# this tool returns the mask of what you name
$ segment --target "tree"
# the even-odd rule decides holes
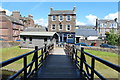
[[[113,29],[109,32],[111,33],[106,34],[108,33],[104,34],[106,35],[106,40],[108,44],[112,45],[116,45],[118,42],[118,38],[119,38],[118,34],[114,34],[114,30]]]

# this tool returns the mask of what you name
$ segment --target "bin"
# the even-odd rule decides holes
[[[96,43],[94,43],[94,46],[96,46]]]
[[[94,43],[91,43],[91,46],[94,46]]]

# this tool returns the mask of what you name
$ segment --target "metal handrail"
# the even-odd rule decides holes
[[[31,76],[34,72],[35,70],[36,72],[40,63],[41,65],[43,61],[43,59],[44,61],[47,56],[50,50],[51,51],[52,50],[54,46],[52,45],[54,44],[51,44],[47,46],[45,44],[45,46],[38,49],[38,46],[35,46],[35,50],[29,52],[21,55],[7,60],[2,62],[0,62],[0,66],[1,64],[0,68],[4,67],[12,63],[14,63],[14,62],[19,60],[23,58],[24,60],[24,67],[16,73],[14,75],[10,76],[8,80],[13,80],[14,79],[24,71],[24,80],[25,80]],[[33,53],[34,53],[32,61],[28,64],[27,63],[27,56]],[[34,62],[35,64],[35,68],[31,71],[33,64]],[[41,55],[38,56],[38,51],[41,50]],[[39,57],[42,61],[41,63],[41,60],[39,64],[38,61]],[[28,74],[27,72],[27,68],[30,67],[29,70]],[[42,56],[45,55],[45,57]]]
[[[93,55],[89,53],[85,52],[83,47],[81,47],[81,49],[76,48],[74,45],[71,46],[67,44],[65,47],[67,51],[68,54],[72,56],[71,57],[74,61],[75,63],[76,61],[76,65],[78,68],[79,70],[80,68],[81,76],[83,72],[84,73],[88,79],[93,80],[94,78],[94,74],[96,74],[100,79],[105,80],[106,80],[103,76],[94,69],[95,67],[95,60],[100,61],[98,62],[102,63],[107,66],[115,70],[120,73],[120,66],[116,65],[105,60]],[[92,58],[92,60],[91,65],[87,64],[85,56],[86,55]],[[83,63],[84,64],[86,68],[86,72],[84,69],[83,71]],[[80,53],[81,51],[81,55],[78,56],[77,54],[79,50]],[[91,70],[91,74],[89,74],[89,72],[88,68]],[[80,61],[80,63],[78,63],[78,58]]]

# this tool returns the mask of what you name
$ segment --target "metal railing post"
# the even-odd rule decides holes
[[[72,53],[71,51],[72,55],[71,53],[72,60],[74,60],[74,45],[70,48],[72,48]]]
[[[77,60],[77,50],[76,48],[75,57],[75,63],[79,62]]]
[[[92,67],[91,72],[91,80],[94,80],[94,72],[95,64],[95,60],[96,59],[92,58],[92,62],[91,67]]]
[[[41,60],[43,63],[43,47],[41,50],[41,56],[42,54]]]
[[[35,54],[35,71],[37,71],[38,67],[38,46],[35,46],[35,51],[36,49]]]
[[[45,54],[45,59],[47,56],[47,52],[46,54],[47,49],[46,51],[47,45],[46,43],[45,46],[44,50]]]
[[[83,68],[83,64],[84,58],[83,59],[84,55],[84,49],[85,48],[81,47],[81,54],[80,67],[80,74],[82,75]]]
[[[24,80],[27,80],[27,57],[25,55],[24,60]]]

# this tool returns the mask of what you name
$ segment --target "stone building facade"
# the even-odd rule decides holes
[[[36,46],[40,47],[39,48],[44,46],[45,44],[49,45],[47,44],[52,44],[54,34],[56,33],[54,32],[47,32],[45,28],[43,27],[30,27],[26,28],[21,34],[20,32],[20,47],[23,48],[34,48]]]
[[[3,39],[11,41],[15,41],[20,40],[20,32],[22,32],[24,28],[24,25],[17,19],[11,16],[7,16],[6,13],[6,12],[7,11],[4,10],[0,11],[0,35],[1,39]]]
[[[33,16],[32,15],[28,15],[28,17],[23,16],[25,17],[23,17],[21,16],[20,11],[13,11],[11,16],[17,19],[18,20],[20,20],[23,25],[24,23],[25,28],[28,27],[34,27],[35,25],[33,18]]]
[[[100,20],[96,19],[96,29],[101,37],[105,37],[105,33],[107,32],[111,32],[109,31],[114,30],[114,33],[117,34],[118,32],[118,24],[117,19],[113,20]]]
[[[1,39],[2,39],[10,41],[19,41],[20,39],[20,34],[25,28],[30,27],[35,27],[34,20],[33,21],[33,16],[32,15],[28,15],[28,17],[22,17],[19,11],[13,11],[11,16],[6,15],[6,11],[5,10],[1,10],[0,13],[0,33]]]
[[[56,42],[70,42],[74,43],[75,39],[74,41],[75,36],[75,32],[76,18],[76,7],[74,7],[73,10],[53,10],[53,8],[50,8],[50,12],[48,16],[48,31],[51,32],[57,32],[58,37],[57,35],[56,37]]]

